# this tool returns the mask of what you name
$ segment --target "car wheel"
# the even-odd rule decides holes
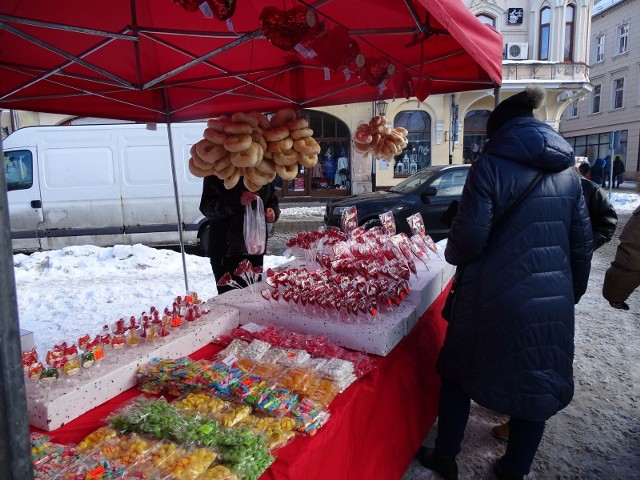
[[[210,225],[207,221],[200,229],[198,235],[198,245],[199,251],[202,256],[208,257],[209,238],[210,232]]]
[[[368,230],[372,228],[377,226],[381,227],[382,226],[381,222],[379,218],[372,218],[363,222],[362,225],[365,229],[366,230]]]

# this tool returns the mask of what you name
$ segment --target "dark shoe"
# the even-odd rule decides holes
[[[501,465],[501,461],[499,458],[494,465],[494,472],[499,480],[525,480],[523,475],[512,474],[505,471]]]
[[[432,449],[421,446],[415,456],[422,466],[434,471],[440,475],[443,480],[458,480],[458,466],[454,456],[437,456]]]
[[[508,421],[503,424],[497,425],[492,428],[492,434],[496,439],[507,442],[509,438],[509,429],[510,425]]]

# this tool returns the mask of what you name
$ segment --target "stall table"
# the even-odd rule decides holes
[[[400,479],[437,416],[439,381],[435,368],[436,358],[444,338],[446,324],[440,315],[447,289],[445,289],[424,313],[408,335],[385,357],[376,357],[376,368],[337,396],[330,406],[331,417],[326,425],[313,437],[297,436],[293,442],[276,452],[276,460],[262,476],[260,480],[315,479]],[[102,420],[123,404],[139,394],[137,388],[131,388],[52,432],[48,432],[54,442],[66,444],[76,443],[103,424]],[[206,345],[189,356],[194,359],[211,358],[221,347],[214,345]]]

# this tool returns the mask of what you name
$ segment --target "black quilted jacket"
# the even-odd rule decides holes
[[[439,373],[460,385],[479,405],[523,419],[545,420],[567,405],[573,397],[574,307],[586,290],[592,253],[592,233],[579,179],[574,170],[574,157],[570,146],[551,126],[533,118],[517,117],[504,124],[486,145],[481,159],[472,165],[463,192],[458,214],[453,222],[445,252],[446,260],[453,265],[464,266],[461,282],[438,363]],[[546,175],[521,205],[494,230],[492,226],[533,180],[540,170]]]

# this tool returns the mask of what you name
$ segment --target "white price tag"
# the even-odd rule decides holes
[[[235,355],[231,354],[221,361],[226,365],[229,366],[231,366],[238,361],[237,357]]]
[[[258,325],[252,322],[246,324],[241,326],[240,328],[244,329],[249,332],[252,333],[260,331],[264,329],[266,327],[259,325]]]

